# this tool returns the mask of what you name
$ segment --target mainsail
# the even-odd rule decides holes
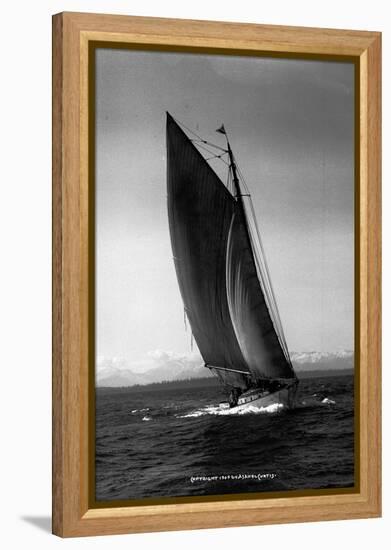
[[[169,225],[176,272],[186,314],[191,326],[193,334],[206,365],[213,368],[225,383],[245,389],[254,381],[263,378],[293,378],[295,374],[283,351],[266,303],[264,294],[257,274],[243,207],[227,188],[198,150],[172,117],[167,112],[167,192]]]

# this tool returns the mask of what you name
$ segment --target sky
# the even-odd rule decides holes
[[[96,58],[96,345],[98,358],[124,358],[134,370],[144,371],[153,368],[156,350],[183,355],[191,353],[190,334],[184,327],[183,306],[176,278],[169,236],[166,197],[165,112],[169,111],[175,118],[208,140],[223,146],[225,137],[215,131],[224,122],[234,153],[251,193],[288,346],[291,351],[335,351],[354,348],[354,70],[353,64],[317,61],[99,49]],[[226,178],[226,167],[217,160],[211,164],[222,178]]]

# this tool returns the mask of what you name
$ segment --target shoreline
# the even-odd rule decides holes
[[[217,378],[207,377],[196,378],[167,381],[155,382],[147,384],[137,384],[126,386],[97,386],[95,388],[98,392],[104,390],[116,391],[120,390],[125,391],[129,390],[133,392],[168,390],[173,389],[180,389],[202,387],[209,387],[213,386],[217,387],[221,387],[221,383]],[[296,372],[299,380],[318,378],[336,377],[343,376],[354,376],[354,368],[349,369],[343,368],[345,369],[337,369],[320,371],[318,370]]]

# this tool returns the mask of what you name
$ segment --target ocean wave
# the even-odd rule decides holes
[[[139,412],[143,412],[148,411],[151,409],[149,408],[143,408],[141,409],[135,409],[130,412],[133,414]]]
[[[337,403],[333,400],[328,398],[324,398],[321,403],[324,404],[335,404]]]
[[[250,404],[241,406],[237,408],[227,409],[223,409],[218,406],[209,405],[201,409],[196,410],[188,413],[184,415],[175,415],[179,418],[195,418],[200,417],[206,415],[231,416],[235,415],[275,413],[281,411],[284,407],[284,405],[280,403],[275,403],[268,406],[260,408],[254,406]]]
[[[327,396],[317,394],[313,394],[312,396],[304,398],[295,405],[295,409],[312,408],[317,408],[322,407],[325,405],[335,405],[336,401]]]

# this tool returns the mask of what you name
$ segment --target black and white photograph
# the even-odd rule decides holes
[[[340,491],[354,488],[357,474],[355,463],[355,173],[355,64],[343,61],[101,47],[95,50],[94,68],[95,142],[95,325],[95,500],[105,502],[239,495],[294,494],[321,490]]]

